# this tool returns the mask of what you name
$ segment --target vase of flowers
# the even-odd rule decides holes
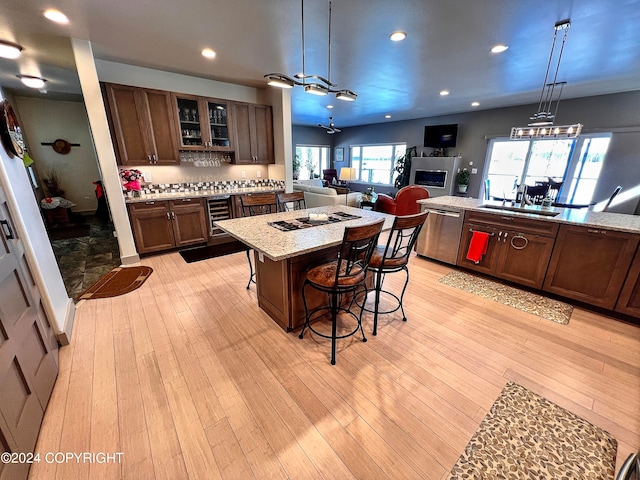
[[[125,192],[132,192],[133,196],[140,196],[141,185],[140,184],[140,180],[142,177],[142,172],[136,169],[120,169],[120,176]]]

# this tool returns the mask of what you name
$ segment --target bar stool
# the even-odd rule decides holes
[[[396,217],[386,245],[377,245],[369,263],[369,269],[375,276],[375,301],[373,310],[364,307],[367,298],[362,301],[364,310],[373,313],[374,317],[372,334],[377,336],[377,323],[379,314],[389,314],[401,309],[403,322],[407,320],[403,307],[403,299],[409,280],[409,271],[407,266],[411,252],[429,212],[424,212],[413,215]],[[400,296],[382,288],[386,274],[398,272],[404,270],[406,274],[406,279]],[[380,297],[382,292],[396,299],[398,304],[394,309],[379,311]]]
[[[385,220],[381,220],[375,223],[356,227],[346,227],[336,260],[317,266],[309,270],[302,287],[302,295],[305,311],[305,323],[298,338],[302,339],[307,328],[317,335],[331,339],[331,364],[335,366],[336,346],[336,340],[352,336],[360,329],[362,336],[362,341],[367,342],[361,322],[362,307],[358,316],[351,309],[358,290],[362,289],[366,293],[366,275],[369,262]],[[328,294],[329,304],[321,306],[309,311],[305,294],[307,286]],[[345,312],[358,321],[353,331],[343,335],[337,335],[338,312]],[[332,324],[331,335],[327,335],[319,332],[312,327],[311,321],[316,319],[326,311],[330,311]],[[351,294],[352,298],[347,307],[342,306],[344,294]]]
[[[289,193],[280,193],[277,195],[278,207],[278,211],[284,212],[285,211],[305,209],[306,207],[305,205],[304,192],[300,191]]]
[[[239,196],[242,210],[243,217],[255,216],[264,214],[275,213],[277,209],[276,194],[272,192],[270,193],[244,194]],[[246,289],[250,288],[251,283],[255,283],[255,274],[250,256],[250,249],[248,246],[246,252],[250,270],[250,277]]]

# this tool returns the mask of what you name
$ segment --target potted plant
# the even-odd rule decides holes
[[[458,187],[458,193],[466,193],[470,180],[470,174],[469,170],[465,168],[465,169],[461,170],[457,173],[456,180]]]
[[[404,155],[396,159],[396,164],[394,169],[397,173],[394,183],[394,187],[398,190],[408,185],[410,181],[411,161],[412,157],[417,156],[417,148],[418,147],[414,146],[407,149]]]
[[[301,166],[301,163],[298,155],[296,154],[293,158],[292,162],[293,172],[292,176],[293,180],[298,180]]]

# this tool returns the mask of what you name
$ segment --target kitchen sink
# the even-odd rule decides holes
[[[531,214],[552,217],[559,215],[560,211],[549,210],[543,209],[539,206],[527,206],[523,208],[515,206],[505,205],[483,205],[479,208],[494,209],[492,210],[507,211],[516,213]]]

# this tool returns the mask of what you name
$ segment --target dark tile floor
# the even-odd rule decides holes
[[[120,254],[117,239],[113,237],[113,225],[109,222],[102,222],[96,219],[89,219],[90,227],[89,236],[85,236],[51,241],[53,249],[68,295],[75,300],[83,292],[102,276],[115,267],[120,265]]]

